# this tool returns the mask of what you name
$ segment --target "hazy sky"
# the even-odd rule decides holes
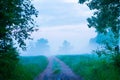
[[[36,8],[39,12],[38,16],[39,17],[35,18],[37,25],[38,23],[39,29],[38,31],[33,33],[32,35],[33,39],[33,41],[27,41],[28,47],[28,49],[30,45],[35,46],[38,40],[42,38],[46,39],[48,40],[48,44],[50,47],[50,52],[47,54],[58,54],[58,52],[57,52],[62,44],[64,40],[66,40],[73,46],[73,50],[72,50],[71,54],[74,53],[85,53],[89,52],[88,49],[89,42],[90,38],[92,38],[96,36],[95,29],[87,27],[87,23],[86,19],[92,15],[92,11],[90,11],[88,7],[84,4],[84,5],[79,4],[78,1],[79,0],[33,0],[33,3]],[[22,54],[20,55],[40,55],[43,53],[34,53],[35,50],[39,50],[37,48],[31,51],[30,52],[32,53],[27,53],[30,51],[25,52]]]

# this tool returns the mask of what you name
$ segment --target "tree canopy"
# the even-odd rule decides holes
[[[119,42],[120,38],[120,0],[79,0],[79,1],[81,4],[86,3],[87,5],[90,9],[90,10],[94,10],[94,13],[92,17],[87,19],[88,23],[88,27],[94,27],[98,33],[97,40],[98,43],[102,43],[103,46],[99,49],[94,52],[98,54],[98,56],[99,56],[103,55],[101,54],[107,55],[105,54],[109,55],[109,56],[111,60],[115,67],[116,66],[120,71],[120,52],[119,48],[120,48],[119,44],[120,44]]]
[[[83,4],[84,3],[86,2],[87,6],[91,9],[89,10],[95,10],[95,11],[92,17],[87,19],[88,23],[89,28],[90,27],[94,27],[98,33],[98,34],[102,33],[106,34],[107,33],[111,33],[111,31],[114,35],[115,40],[116,39],[115,43],[117,43],[113,46],[115,46],[119,44],[119,38],[120,32],[119,34],[120,30],[120,0],[79,0],[79,2]]]
[[[32,15],[33,15],[37,16],[37,12],[33,5],[32,6],[31,0],[0,0],[0,67],[1,65],[0,70],[0,80],[16,80],[15,76],[13,75],[15,74],[14,71],[17,65],[19,59],[18,58],[18,53],[14,45],[16,41],[20,48],[22,48],[24,50],[26,45],[25,42],[26,39],[30,39],[30,36],[31,32],[35,31],[37,29],[33,28],[35,27],[34,20],[32,19]]]
[[[24,40],[28,39],[29,37],[30,39],[30,33],[34,31],[35,30],[34,25],[35,27],[34,23],[34,19],[33,21],[32,16],[33,15],[37,16],[37,12],[36,10],[31,3],[31,1],[29,0],[1,0],[0,3],[0,46],[5,46],[7,45],[14,40],[18,40],[17,41],[19,45],[19,47],[24,48],[25,48],[25,44]]]

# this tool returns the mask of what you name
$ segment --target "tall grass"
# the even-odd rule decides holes
[[[97,55],[91,54],[87,55],[89,54],[84,54],[86,55],[71,55],[61,56],[57,56],[57,57],[67,64],[74,72],[84,78],[84,80],[120,80],[120,74],[116,67],[114,66],[113,65],[109,60],[108,58],[104,56],[105,57],[98,58]]]
[[[38,76],[46,67],[48,63],[47,58],[43,56],[30,56],[32,57],[28,56],[30,57],[20,57],[20,61],[18,65],[17,66],[16,70],[15,71],[15,75],[16,73],[14,80],[34,80],[36,76]]]

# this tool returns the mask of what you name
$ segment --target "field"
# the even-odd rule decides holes
[[[26,57],[20,57],[20,62],[17,67],[15,71],[17,71],[14,73],[16,73],[15,77],[16,75],[16,80],[34,80],[34,78],[40,74],[46,67],[48,63],[47,58],[43,56],[30,56]]]
[[[74,72],[78,75],[79,75],[85,80],[120,80],[120,73],[116,67],[114,66],[113,65],[111,61],[109,61],[109,59],[104,56],[104,57],[99,58],[97,55],[93,54],[85,54],[83,55],[63,55],[59,56],[61,55],[57,56],[57,57],[68,65],[73,71]]]
[[[81,55],[58,55],[57,58],[58,58],[62,61],[72,69],[74,73],[80,76],[85,80],[120,80],[120,71],[118,71],[118,70],[114,65],[113,67],[112,61],[108,61],[110,60],[109,58],[104,56],[105,57],[98,57],[97,55],[93,54],[85,54]],[[13,80],[34,80],[35,78],[36,77],[42,72],[44,71],[48,64],[48,61],[46,57],[44,56],[29,56],[27,57],[19,57],[20,61],[15,71],[15,79]],[[53,68],[54,66],[55,68],[59,66],[56,62],[53,64]],[[59,72],[60,71],[55,71],[55,73]]]

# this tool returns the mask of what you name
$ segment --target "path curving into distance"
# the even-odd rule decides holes
[[[57,58],[55,57],[52,57],[48,58],[49,63],[47,67],[41,74],[37,76],[34,80],[84,80],[82,78],[74,74],[70,68],[63,62]]]

